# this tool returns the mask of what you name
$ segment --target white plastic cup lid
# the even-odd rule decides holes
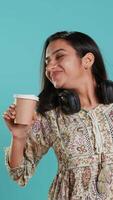
[[[36,95],[24,94],[14,94],[13,96],[14,98],[18,98],[29,99],[39,101],[39,97],[35,96]]]

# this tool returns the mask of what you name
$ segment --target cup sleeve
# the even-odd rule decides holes
[[[46,118],[41,116],[39,117],[38,117],[32,126],[29,130],[29,133],[24,150],[24,156],[20,166],[13,168],[12,169],[9,165],[9,153],[10,147],[6,148],[5,153],[5,160],[6,166],[10,175],[13,180],[17,182],[20,186],[25,186],[30,178],[31,178],[35,171],[36,167],[38,164],[43,155],[47,153],[50,147],[52,146],[50,138],[51,131],[50,126]]]

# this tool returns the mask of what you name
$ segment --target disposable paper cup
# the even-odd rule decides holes
[[[36,104],[38,100],[39,102],[39,98],[37,96],[33,95],[28,95],[16,94],[18,95],[14,95],[16,107],[16,117],[14,122],[17,124],[30,125],[32,121],[35,109],[36,109]]]

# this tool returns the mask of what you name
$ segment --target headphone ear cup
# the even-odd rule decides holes
[[[109,80],[104,80],[100,85],[102,97],[105,104],[113,103],[113,81]]]
[[[79,111],[80,109],[80,100],[78,95],[72,91],[70,90],[62,90],[64,91],[60,91],[58,94],[59,103],[61,107],[61,110],[66,114],[73,114]]]

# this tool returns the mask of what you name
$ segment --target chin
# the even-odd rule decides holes
[[[62,85],[54,84],[54,87],[57,89],[65,89],[67,88]]]
[[[62,88],[62,87],[58,85],[55,85],[53,86],[57,89]]]
[[[53,84],[55,88],[60,88],[60,83],[59,85],[57,81],[55,81],[51,83]]]
[[[60,82],[57,81],[52,83],[56,89],[58,89],[62,88],[63,89],[64,88],[65,90],[65,84],[64,83],[59,81]]]

